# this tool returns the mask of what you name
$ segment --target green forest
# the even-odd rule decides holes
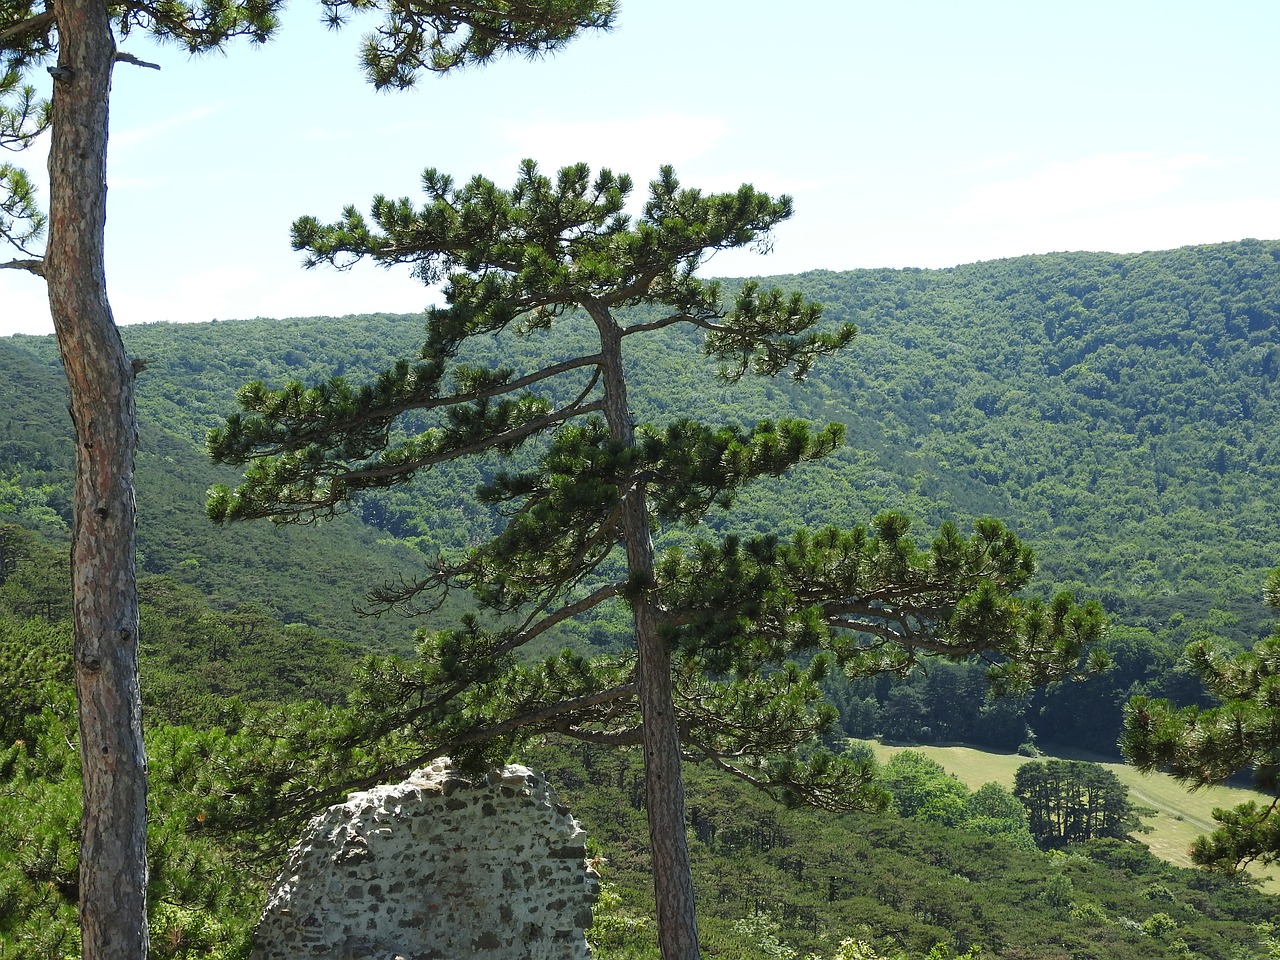
[[[705,954],[726,957],[1276,957],[1278,900],[1238,873],[1172,868],[1144,850],[1136,806],[1092,767],[1040,758],[1063,748],[1119,758],[1126,704],[1139,697],[1209,708],[1226,689],[1206,690],[1188,647],[1238,656],[1272,635],[1274,615],[1263,593],[1280,547],[1273,497],[1280,474],[1280,419],[1274,386],[1280,361],[1280,242],[1247,241],[1134,255],[1061,253],[933,270],[869,270],[760,278],[822,304],[825,330],[852,323],[858,335],[799,379],[746,378],[727,386],[700,333],[663,328],[628,350],[632,406],[643,423],[700,422],[747,432],[761,421],[844,425],[844,445],[712,504],[700,526],[731,538],[787,538],[796,527],[875,525],[882,516],[910,517],[910,536],[925,545],[949,522],[967,533],[983,518],[998,518],[1036,557],[1024,593],[1049,605],[1062,589],[1099,604],[1108,625],[1096,643],[1109,663],[1098,675],[990,695],[987,661],[955,657],[887,672],[818,670],[820,657],[793,664],[798,689],[812,680],[832,709],[810,704],[831,757],[867,773],[862,809],[830,812],[782,802],[714,769],[688,768],[688,827]],[[313,524],[210,524],[206,491],[238,482],[235,470],[211,464],[205,439],[227,422],[246,383],[276,390],[374,382],[386,367],[422,356],[425,317],[373,315],[122,327],[129,354],[137,359],[139,556],[142,598],[141,672],[152,782],[152,950],[160,957],[243,957],[268,881],[306,810],[279,816],[298,775],[359,778],[380,752],[412,757],[413,746],[398,739],[343,754],[312,730],[357,730],[361,711],[415,672],[433,637],[469,622],[477,603],[458,590],[407,620],[368,599],[456,562],[503,530],[505,506],[474,495],[534,469],[549,445],[443,463],[407,481],[362,492],[336,517]],[[77,771],[67,559],[72,497],[65,382],[53,338],[17,336],[0,341],[0,635],[6,695],[0,720],[0,938],[9,956],[59,958],[75,952]],[[547,771],[608,865],[593,943],[600,957],[656,957],[642,781],[635,749],[605,750],[536,733],[490,745],[483,761],[518,757]],[[629,649],[631,622],[621,598],[541,633],[520,652],[526,678],[586,674]],[[581,312],[567,311],[549,327],[470,336],[457,359],[475,369],[539,370],[587,348],[593,328]],[[874,737],[907,744],[966,743],[1027,756],[1018,787],[970,790],[916,753],[880,764],[845,738]],[[1036,804],[1052,780],[1101,796],[1097,819]],[[694,551],[697,528],[665,521],[654,530],[658,551]],[[392,438],[433,427],[411,413]],[[637,305],[625,320],[643,326],[651,316]]]

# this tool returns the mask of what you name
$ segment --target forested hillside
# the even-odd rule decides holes
[[[1037,850],[1024,812],[1009,790],[990,783],[972,791],[921,755],[910,751],[878,768],[877,781],[890,803],[884,811],[844,814],[786,808],[736,779],[708,770],[689,771],[690,825],[706,955],[744,960],[837,956],[838,944],[851,938],[869,945],[859,960],[953,960],[973,947],[977,958],[1060,960],[1065,956],[1143,960],[1191,956],[1216,960],[1267,960],[1273,947],[1277,900],[1240,881],[1164,864],[1136,844],[1103,836],[1052,853]],[[166,577],[142,580],[144,714],[151,770],[152,956],[177,960],[243,960],[268,882],[279,865],[281,832],[265,821],[226,829],[221,809],[233,800],[225,767],[244,772],[244,760],[298,748],[297,741],[262,736],[254,714],[325,722],[353,677],[351,651],[312,632],[287,627],[250,608],[220,613]],[[65,576],[65,555],[0,525],[6,556],[22,556],[0,580],[0,777],[0,940],[6,959],[59,960],[76,954],[76,829],[79,793],[67,606],[47,605],[44,585]],[[587,829],[606,884],[591,939],[601,960],[650,960],[657,956],[640,758],[633,750],[537,743],[519,758],[544,770]]]
[[[888,508],[912,514],[921,541],[943,520],[999,516],[1037,551],[1039,592],[1065,587],[1107,606],[1113,667],[1107,676],[1009,701],[989,702],[979,664],[939,664],[899,681],[828,682],[846,732],[911,740],[959,740],[1011,749],[1038,738],[1114,753],[1122,703],[1135,692],[1194,701],[1200,684],[1179,662],[1184,644],[1203,635],[1249,644],[1271,628],[1259,594],[1280,551],[1280,524],[1270,507],[1280,476],[1280,425],[1273,382],[1280,365],[1280,243],[1247,242],[1140,255],[1066,254],[969,265],[949,270],[814,272],[785,280],[824,303],[831,322],[854,321],[861,335],[804,382],[744,381],[729,394],[693,341],[672,335],[630,357],[641,416],[658,421],[696,410],[700,419],[734,424],[794,415],[848,425],[846,447],[743,495],[734,514],[736,530],[785,535],[798,524],[857,524]],[[469,493],[497,467],[496,459],[455,465],[360,500],[353,515],[313,526],[211,525],[203,512],[206,487],[234,479],[206,461],[203,436],[233,411],[235,390],[250,381],[315,383],[338,374],[356,383],[421,346],[422,317],[374,316],[124,327],[130,354],[146,362],[137,382],[143,447],[138,466],[143,586],[142,662],[158,833],[155,842],[158,956],[237,956],[259,902],[275,825],[235,820],[219,808],[248,788],[223,778],[288,769],[286,735],[351,720],[369,689],[343,704],[351,684],[395,681],[395,669],[355,668],[358,646],[407,652],[416,623],[354,615],[365,591],[493,534],[495,520]],[[1166,867],[1127,843],[1101,839],[1053,856],[1033,850],[1015,826],[993,824],[975,795],[934,782],[925,815],[895,794],[893,812],[839,818],[783,810],[733,781],[696,774],[690,782],[691,814],[709,949],[731,957],[829,955],[847,934],[923,957],[936,942],[1008,957],[1265,957],[1274,902],[1239,883]],[[0,922],[41,947],[29,956],[61,956],[73,938],[75,786],[63,543],[69,521],[70,435],[55,345],[49,337],[0,340],[0,628],[6,689],[23,691],[0,705],[0,774],[6,781]],[[652,956],[635,757],[578,748],[536,753],[599,839],[611,886],[599,942],[616,958]],[[475,360],[523,370],[549,360],[533,348],[569,351],[577,334],[571,317],[553,340],[489,339]],[[625,617],[605,614],[550,637],[592,651],[624,648]],[[457,621],[453,607],[433,613],[430,626]],[[668,545],[687,535],[675,528],[658,532]]]
[[[1008,522],[1038,553],[1043,590],[1062,586],[1101,600],[1117,622],[1169,634],[1178,649],[1195,630],[1208,630],[1247,645],[1270,630],[1258,593],[1263,574],[1280,554],[1280,520],[1270,505],[1280,474],[1280,439],[1275,382],[1280,360],[1280,244],[1247,242],[1126,256],[1080,253],[1020,258],[938,270],[818,272],[785,279],[826,305],[828,318],[854,321],[862,332],[848,351],[822,364],[807,382],[743,382],[729,397],[693,343],[673,338],[634,357],[636,392],[646,419],[696,409],[707,419],[740,422],[795,414],[847,424],[849,443],[836,455],[747,493],[737,516],[754,532],[786,532],[799,523],[851,525],[890,507],[915,515],[922,535],[944,520],[994,515]],[[315,382],[336,374],[357,382],[396,357],[415,356],[422,333],[421,318],[382,316],[127,327],[123,331],[132,353],[149,361],[139,381],[144,453],[140,462],[144,566],[209,590],[268,602],[288,617],[337,625],[350,598],[395,570],[393,556],[351,525],[323,534],[323,551],[302,531],[247,527],[215,532],[199,517],[203,488],[217,476],[200,457],[204,432],[230,413],[234,391],[248,380]],[[5,503],[19,509],[21,522],[45,530],[67,518],[65,417],[52,338],[15,337],[2,346],[0,469]],[[367,496],[359,508],[362,520],[431,554],[490,534],[493,524],[468,494],[486,470],[466,464],[442,468],[422,482]],[[520,369],[533,365],[532,343],[506,336],[485,356]],[[317,597],[296,596],[307,567],[323,566]]]
[[[1279,528],[1271,505],[1280,471],[1276,377],[1280,369],[1280,244],[1251,241],[1138,255],[1064,254],[969,265],[950,270],[806,275],[805,286],[838,316],[858,322],[862,341],[825,381],[855,401],[852,411],[871,418],[867,441],[881,449],[891,478],[876,478],[904,495],[904,475],[944,484],[928,499],[964,510],[992,510],[1015,524],[1037,547],[1048,580],[1099,593],[1107,607],[1131,622],[1164,622],[1175,612],[1198,618],[1220,608],[1213,625],[1255,639],[1259,571],[1275,563]]]
[[[1003,832],[990,811],[1007,792],[990,783],[971,794],[939,768],[937,781],[914,784],[917,794],[896,790],[891,765],[879,775],[895,797],[890,812],[835,816],[810,809],[781,809],[741,782],[703,770],[689,776],[695,866],[708,954],[721,957],[827,957],[843,938],[862,939],[878,948],[866,960],[953,960],[973,946],[980,957],[1062,960],[1067,957],[1146,960],[1178,956],[1262,958],[1273,943],[1262,945],[1278,898],[1260,895],[1235,881],[1169,866],[1137,844],[1101,837],[1056,853],[1043,853]],[[652,956],[645,853],[635,837],[643,832],[638,763],[633,757],[585,749],[537,752],[532,759],[556,781],[607,859],[603,867],[607,892],[620,894],[612,917],[595,935],[607,958]]]
[[[277,529],[269,525],[219,531],[203,519],[203,497],[209,485],[228,476],[211,465],[201,451],[202,433],[234,391],[236,374],[221,368],[218,386],[206,389],[198,374],[204,362],[168,361],[167,356],[194,356],[197,345],[177,343],[155,367],[166,372],[150,379],[150,369],[141,375],[142,449],[136,466],[140,521],[140,572],[171,575],[227,609],[250,601],[288,622],[305,623],[377,648],[405,646],[405,630],[354,615],[370,583],[397,577],[413,568],[414,557],[402,547],[378,540],[377,533],[347,519],[329,528]],[[56,348],[51,339],[18,338],[0,343],[0,521],[15,522],[54,540],[69,536],[71,435],[65,400],[65,379],[56,365]],[[211,342],[204,347],[215,357],[223,348]]]

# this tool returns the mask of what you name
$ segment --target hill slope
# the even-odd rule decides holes
[[[329,633],[383,648],[407,647],[409,630],[404,624],[369,620],[353,614],[369,586],[411,571],[419,559],[403,546],[380,541],[376,532],[347,517],[327,526],[285,529],[267,524],[221,530],[204,520],[203,504],[206,488],[231,476],[209,464],[200,451],[197,427],[190,418],[166,418],[168,382],[140,379],[141,439],[136,481],[139,512],[139,567],[142,574],[165,574],[196,588],[225,610],[251,600],[285,622],[307,623]],[[56,540],[67,536],[70,520],[71,433],[62,374],[48,354],[49,342],[30,352],[0,341],[0,520],[20,523]],[[234,387],[228,381],[223,390],[228,396]]]
[[[1046,756],[1099,763],[1118,777],[1138,804],[1154,809],[1156,814],[1143,820],[1152,831],[1138,839],[1161,859],[1181,867],[1194,867],[1189,855],[1190,845],[1197,836],[1212,831],[1216,825],[1212,817],[1214,808],[1229,808],[1261,797],[1256,791],[1225,785],[1215,785],[1192,792],[1165,773],[1143,775],[1133,768],[1105,757],[1067,748],[1058,749],[1048,745]],[[958,745],[940,746],[922,745],[908,747],[869,742],[882,762],[905,749],[918,751],[938,762],[974,791],[987,782],[995,782],[1012,790],[1016,772],[1029,758],[1012,753],[995,753]],[[1271,893],[1280,893],[1280,868],[1252,871],[1266,881],[1261,888]]]
[[[1280,476],[1280,418],[1275,377],[1280,370],[1280,243],[1246,242],[1137,255],[1061,254],[970,265],[949,270],[810,274],[798,279],[811,295],[822,295],[834,315],[856,321],[864,333],[849,355],[832,366],[829,383],[875,417],[870,440],[882,450],[891,477],[911,477],[917,464],[925,484],[937,483],[961,510],[989,507],[1018,527],[1034,543],[1051,580],[1099,591],[1109,607],[1134,619],[1221,608],[1224,628],[1235,615],[1255,621],[1261,570],[1277,562],[1280,528],[1272,505]],[[990,499],[974,497],[972,482],[980,484]],[[1257,626],[1240,630],[1238,639],[1250,639]]]
[[[660,347],[630,356],[643,414],[658,419],[695,409],[711,420],[742,421],[795,414],[848,424],[849,445],[836,455],[748,493],[735,512],[744,531],[785,532],[798,524],[862,522],[881,509],[901,508],[919,518],[922,535],[943,519],[996,515],[1010,523],[1038,552],[1043,590],[1060,584],[1099,598],[1123,622],[1160,628],[1180,614],[1193,624],[1249,644],[1270,628],[1258,595],[1263,572],[1280,557],[1280,514],[1270,508],[1280,481],[1280,417],[1275,380],[1280,368],[1280,242],[1244,242],[1137,255],[1061,254],[982,263],[945,270],[869,270],[775,278],[825,302],[832,320],[853,320],[863,331],[849,351],[822,364],[806,383],[748,382],[726,392],[691,339],[672,336]],[[339,553],[332,560],[300,531],[250,527],[218,532],[199,519],[200,495],[214,474],[201,457],[203,433],[231,411],[234,390],[250,379],[315,381],[336,373],[357,381],[420,346],[421,318],[380,316],[124,327],[130,351],[151,361],[138,384],[144,452],[139,465],[147,569],[178,574],[203,587],[270,594],[283,614],[303,617],[307,599],[288,596],[309,563],[328,564],[318,589],[352,594],[393,572],[399,559],[353,525],[321,535]],[[56,387],[29,385],[38,372],[54,384],[56,352],[51,338],[13,337],[1,344],[0,476],[16,477],[24,495],[66,515],[65,487],[53,465],[66,463],[64,412]],[[494,521],[471,502],[469,491],[488,469],[482,463],[459,465],[361,502],[361,518],[429,553],[487,535]],[[571,320],[548,334],[492,341],[478,360],[524,368],[556,352],[558,338],[575,336]],[[201,579],[192,568],[210,566],[246,568]],[[42,440],[41,459],[31,459],[27,423]]]

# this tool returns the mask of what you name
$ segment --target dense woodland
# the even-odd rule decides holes
[[[980,664],[935,664],[900,679],[824,680],[844,733],[914,742],[963,741],[1009,750],[1053,743],[1117,755],[1123,703],[1136,694],[1207,703],[1181,652],[1190,641],[1213,636],[1244,649],[1272,630],[1261,587],[1280,550],[1280,523],[1270,506],[1280,464],[1275,384],[1280,355],[1280,243],[1247,242],[1139,255],[1059,254],[937,270],[818,272],[784,279],[861,333],[802,382],[746,381],[728,393],[693,339],[673,334],[632,356],[633,394],[645,420],[661,422],[696,410],[700,420],[731,425],[792,416],[846,424],[846,447],[742,494],[736,511],[707,521],[746,534],[785,533],[800,524],[852,526],[888,509],[909,513],[926,542],[940,523],[998,516],[1036,551],[1039,593],[1065,587],[1105,606],[1112,670],[1099,678],[991,701]],[[138,483],[143,615],[142,668],[157,816],[155,891],[158,956],[237,955],[284,836],[254,829],[249,810],[218,811],[216,773],[195,773],[209,758],[248,755],[237,739],[265,710],[319,711],[377,683],[365,652],[410,654],[416,630],[449,626],[463,611],[462,600],[416,621],[358,616],[365,594],[493,535],[499,519],[470,493],[502,466],[497,458],[446,465],[411,483],[362,496],[351,516],[314,526],[214,528],[204,517],[205,489],[234,477],[206,461],[203,437],[231,412],[235,392],[248,381],[317,383],[337,373],[356,383],[422,347],[421,317],[377,316],[123,327],[130,354],[147,362],[137,382],[142,436]],[[691,772],[690,817],[708,953],[725,956],[832,955],[849,936],[921,957],[937,944],[1004,957],[1268,956],[1257,925],[1277,915],[1277,905],[1240,882],[1166,867],[1114,834],[1077,841],[1036,837],[1002,795],[974,798],[930,772],[923,802],[910,801],[903,769],[880,771],[886,809],[836,818],[780,808],[736,782]],[[60,956],[73,944],[75,778],[64,562],[70,507],[65,388],[51,337],[0,340],[0,594],[7,691],[0,734],[4,842],[0,934],[22,956]],[[531,744],[601,847],[611,898],[598,934],[604,956],[648,956],[643,830],[634,757]],[[613,652],[625,646],[628,622],[619,605],[543,638],[532,654]],[[534,368],[548,340],[502,335],[478,346],[474,362]],[[567,355],[580,333],[568,317],[552,342]],[[662,530],[660,549],[688,534]],[[237,772],[272,769],[254,757]]]

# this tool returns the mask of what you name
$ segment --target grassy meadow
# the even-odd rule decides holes
[[[1188,851],[1195,837],[1213,829],[1212,811],[1216,808],[1229,807],[1263,796],[1251,790],[1228,786],[1213,786],[1191,791],[1168,775],[1160,773],[1146,775],[1123,763],[1094,754],[1042,744],[1046,758],[1088,761],[1098,763],[1117,775],[1136,804],[1155,809],[1157,814],[1143,819],[1152,832],[1137,837],[1157,856],[1178,866],[1193,867]],[[904,750],[915,750],[935,760],[972,790],[988,782],[995,782],[1012,789],[1017,769],[1030,759],[1013,753],[989,752],[966,746],[903,745],[864,741],[872,746],[882,762]],[[1280,895],[1280,869],[1274,866],[1267,870],[1252,870],[1262,881],[1262,890]]]

